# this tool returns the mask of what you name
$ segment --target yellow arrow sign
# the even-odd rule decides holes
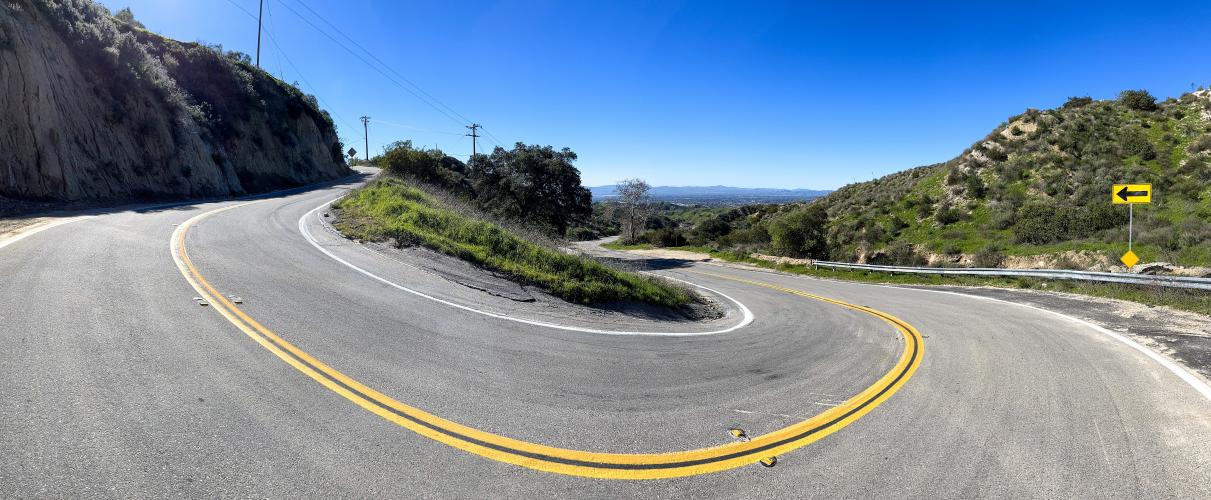
[[[1112,200],[1113,204],[1147,204],[1151,202],[1152,190],[1151,184],[1114,184],[1112,190]]]

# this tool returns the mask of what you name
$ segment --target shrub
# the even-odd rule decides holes
[[[1188,148],[1188,151],[1193,154],[1197,154],[1206,151],[1211,151],[1211,135],[1204,135],[1197,140],[1191,143]]]
[[[994,244],[989,244],[974,255],[973,262],[973,266],[981,268],[992,268],[999,267],[1003,264],[1005,257],[1004,253],[998,245]]]
[[[959,209],[946,205],[941,206],[935,214],[935,220],[942,225],[949,225],[960,221],[963,217],[964,213]]]
[[[711,241],[715,240],[722,236],[729,234],[732,230],[731,225],[719,218],[712,218],[704,221],[695,227],[695,231],[704,239]]]
[[[965,187],[968,197],[981,198],[985,196],[986,192],[986,186],[978,174],[972,173],[974,174],[968,176],[965,182]]]
[[[686,245],[687,241],[684,234],[678,229],[672,228],[664,228],[650,231],[644,234],[643,239],[654,246],[663,247],[678,247]]]
[[[1157,109],[1156,98],[1146,91],[1147,90],[1126,90],[1120,93],[1117,101],[1130,109],[1140,111],[1151,111]]]
[[[136,20],[130,8],[126,7],[114,14],[114,18],[124,23],[141,29],[145,29],[145,26],[140,22]]]
[[[927,259],[922,255],[917,252],[914,246],[906,242],[898,241],[889,246],[886,251],[886,255],[891,264],[902,266],[922,266],[927,263]]]
[[[597,239],[599,236],[596,232],[589,228],[583,227],[575,227],[568,231],[568,238],[573,241],[588,241]]]
[[[1071,97],[1063,104],[1062,108],[1067,109],[1073,109],[1083,107],[1093,102],[1093,98],[1085,96],[1087,97]]]
[[[1033,202],[1022,207],[1017,214],[1017,223],[1014,228],[1015,241],[1022,243],[1043,244],[1060,240],[1066,235],[1066,223],[1058,217],[1056,205],[1045,202]]]
[[[1145,161],[1154,159],[1158,156],[1154,147],[1141,130],[1137,129],[1129,129],[1123,133],[1120,139],[1120,145],[1125,156],[1138,156]]]
[[[793,257],[802,257],[821,258],[827,255],[827,244],[825,233],[828,222],[828,217],[824,208],[818,204],[812,204],[805,207],[796,209],[778,217],[770,224],[769,233],[771,237],[771,244],[774,251],[781,255]]]

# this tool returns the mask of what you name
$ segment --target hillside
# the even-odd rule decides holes
[[[653,204],[645,222],[646,232],[619,245],[693,246],[732,252],[903,265],[1038,267],[1109,270],[1122,267],[1117,258],[1127,249],[1127,206],[1110,204],[1111,187],[1117,183],[1152,183],[1154,203],[1137,207],[1135,214],[1135,250],[1145,262],[1164,261],[1188,268],[1183,273],[1205,274],[1211,259],[1211,90],[1201,90],[1159,103],[1145,91],[1126,91],[1116,101],[1074,97],[1056,110],[1031,110],[1013,117],[950,161],[906,170],[867,182],[852,184],[810,202],[707,208]],[[599,203],[593,220],[611,220],[608,203]]]
[[[1022,266],[1034,264],[1068,267],[1110,267],[1127,245],[1127,208],[1110,204],[1110,189],[1114,183],[1153,183],[1154,204],[1136,208],[1136,251],[1146,260],[1162,260],[1190,266],[1211,265],[1211,141],[1211,91],[1202,90],[1158,103],[1144,91],[1126,91],[1116,100],[1071,99],[1059,109],[1033,110],[1011,118],[950,162],[900,172],[872,181],[847,186],[817,201],[829,214],[827,237],[830,256],[835,259],[911,263],[927,260],[937,263]]]
[[[342,158],[342,149],[329,116],[318,108],[315,99],[251,66],[246,56],[195,43],[178,42],[155,35],[129,17],[119,20],[91,0],[7,0],[0,3],[0,155],[0,197],[29,200],[104,200],[222,196],[265,191],[340,177],[351,173]]]

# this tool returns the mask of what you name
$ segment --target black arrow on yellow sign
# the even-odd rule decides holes
[[[1130,198],[1137,197],[1141,197],[1148,196],[1149,192],[1147,191],[1130,191],[1128,187],[1124,186],[1123,188],[1119,190],[1116,194],[1121,200],[1125,202],[1130,201]]]

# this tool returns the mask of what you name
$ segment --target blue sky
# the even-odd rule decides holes
[[[471,149],[463,117],[482,123],[490,136],[480,140],[483,147],[520,141],[573,148],[586,185],[610,184],[625,177],[642,177],[657,185],[832,188],[919,165],[948,160],[1010,116],[1029,108],[1055,107],[1074,94],[1109,99],[1126,88],[1145,88],[1163,99],[1211,82],[1211,2],[830,2],[524,1],[268,0],[267,33],[261,56],[262,67],[314,94],[335,117],[342,139],[362,151],[361,115],[371,115],[371,150],[405,137],[465,157]],[[103,0],[113,10],[127,6],[152,30],[179,40],[220,43],[228,49],[255,53],[257,22],[239,7],[255,14],[258,0]],[[452,110],[441,112],[384,77],[311,26],[303,16],[354,51],[359,50],[324,22],[330,22],[388,66],[387,74],[397,73]]]

